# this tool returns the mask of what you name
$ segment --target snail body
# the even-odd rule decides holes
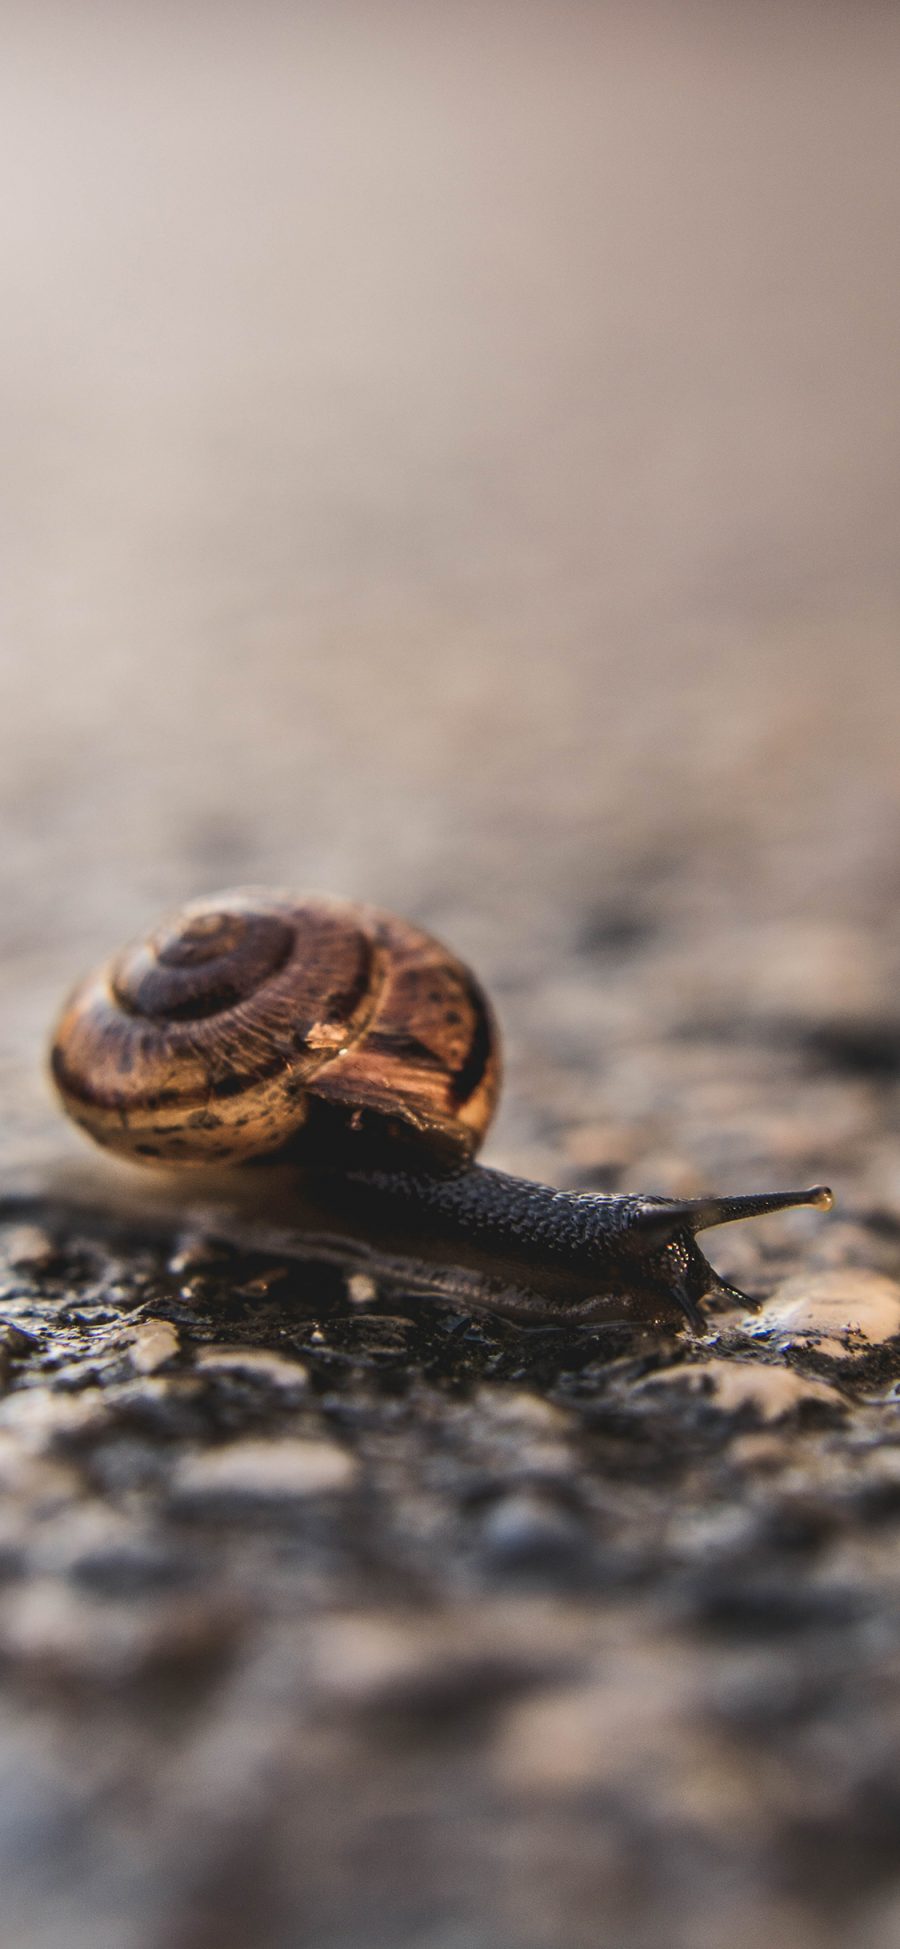
[[[51,1046],[51,1072],[65,1109],[94,1140],[136,1162],[166,1165],[231,1164],[278,1155],[321,1174],[326,1202],[365,1225],[417,1236],[461,1267],[460,1298],[474,1305],[478,1275],[486,1276],[492,1310],[557,1321],[686,1315],[696,1326],[702,1297],[725,1289],[697,1246],[695,1233],[706,1226],[803,1203],[831,1204],[827,1190],[689,1201],[562,1192],[509,1177],[473,1162],[496,1108],[501,1073],[499,1036],[490,1003],[475,977],[451,951],[422,930],[375,907],[249,888],[192,904],[80,983],[62,1010]]]

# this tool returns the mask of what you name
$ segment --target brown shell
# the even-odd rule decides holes
[[[377,1155],[399,1145],[417,1148],[425,1165],[452,1169],[468,1164],[481,1142],[495,1108],[500,1078],[499,1043],[491,1009],[476,979],[456,957],[424,931],[377,909],[330,899],[248,888],[192,904],[81,983],[64,1008],[52,1041],[51,1070],[66,1110],[95,1140],[139,1162],[234,1162],[288,1146],[313,1160],[318,1152]]]

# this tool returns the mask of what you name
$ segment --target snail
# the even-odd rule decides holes
[[[371,906],[249,888],[191,904],[80,983],[64,1006],[52,1040],[51,1073],[65,1109],[95,1141],[139,1163],[182,1165],[285,1158],[312,1172],[332,1210],[372,1228],[391,1226],[452,1262],[443,1295],[529,1323],[551,1320],[573,1326],[620,1318],[687,1322],[702,1328],[701,1300],[716,1293],[746,1299],[718,1277],[696,1244],[696,1233],[717,1224],[807,1204],[829,1209],[832,1194],[823,1186],[800,1192],[690,1199],[561,1191],[506,1175],[474,1161],[495,1109],[500,1085],[499,1037],[491,1005],[476,978],[451,951],[418,927]]]

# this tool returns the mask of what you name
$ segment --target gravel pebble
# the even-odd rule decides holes
[[[638,1385],[649,1391],[677,1384],[687,1385],[707,1394],[723,1412],[738,1412],[744,1407],[753,1406],[762,1421],[775,1421],[805,1401],[817,1401],[839,1409],[846,1404],[839,1391],[825,1381],[803,1375],[788,1367],[760,1361],[713,1359],[694,1364],[674,1366]]]
[[[553,1579],[562,1576],[583,1563],[587,1547],[584,1525],[573,1512],[548,1495],[522,1490],[503,1497],[490,1508],[483,1521],[481,1543],[486,1563],[496,1570],[519,1576]]]
[[[302,1391],[308,1386],[309,1368],[300,1361],[265,1349],[230,1346],[209,1346],[201,1349],[196,1355],[195,1366],[205,1371],[242,1376],[289,1392]]]
[[[177,1329],[167,1320],[148,1318],[135,1328],[131,1350],[132,1364],[139,1373],[152,1374],[178,1354],[180,1345]]]
[[[353,1457],[335,1443],[322,1439],[285,1438],[236,1441],[186,1458],[174,1475],[174,1495],[177,1503],[205,1508],[219,1504],[290,1503],[348,1490],[356,1479],[357,1467]]]
[[[30,1223],[22,1223],[11,1228],[4,1234],[2,1243],[5,1257],[10,1266],[17,1270],[42,1270],[52,1262],[56,1253],[56,1249],[48,1233],[40,1226]]]
[[[900,1282],[865,1268],[845,1268],[816,1274],[793,1274],[776,1289],[754,1321],[756,1328],[776,1327],[783,1332],[837,1336],[850,1333],[862,1334],[870,1343],[883,1342],[900,1334]]]

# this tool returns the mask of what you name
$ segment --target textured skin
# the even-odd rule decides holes
[[[612,1248],[625,1252],[639,1243],[642,1220],[659,1219],[660,1208],[638,1194],[615,1196],[567,1192],[479,1166],[455,1177],[430,1177],[417,1173],[377,1171],[356,1174],[358,1183],[368,1185],[396,1205],[448,1223],[487,1246],[516,1245],[531,1253],[590,1263]]]
[[[698,1325],[697,1302],[720,1284],[715,1273],[697,1246],[680,1205],[635,1194],[618,1196],[570,1193],[476,1166],[454,1177],[436,1177],[401,1171],[377,1171],[347,1174],[345,1196],[356,1196],[369,1218],[429,1232],[434,1249],[445,1249],[458,1263],[496,1275],[502,1268],[512,1282],[527,1282],[521,1304],[492,1302],[492,1308],[529,1321],[541,1317],[584,1323],[603,1317],[658,1317],[680,1311]]]
[[[410,924],[374,908],[249,888],[193,904],[84,981],[68,1001],[54,1034],[50,1061],[65,1108],[97,1142],[143,1162],[234,1162],[297,1144],[313,1111],[327,1113],[330,1153],[403,1142],[440,1167],[468,1164],[489,1125],[499,1089],[499,1041],[489,1005],[474,977],[443,945]]]

